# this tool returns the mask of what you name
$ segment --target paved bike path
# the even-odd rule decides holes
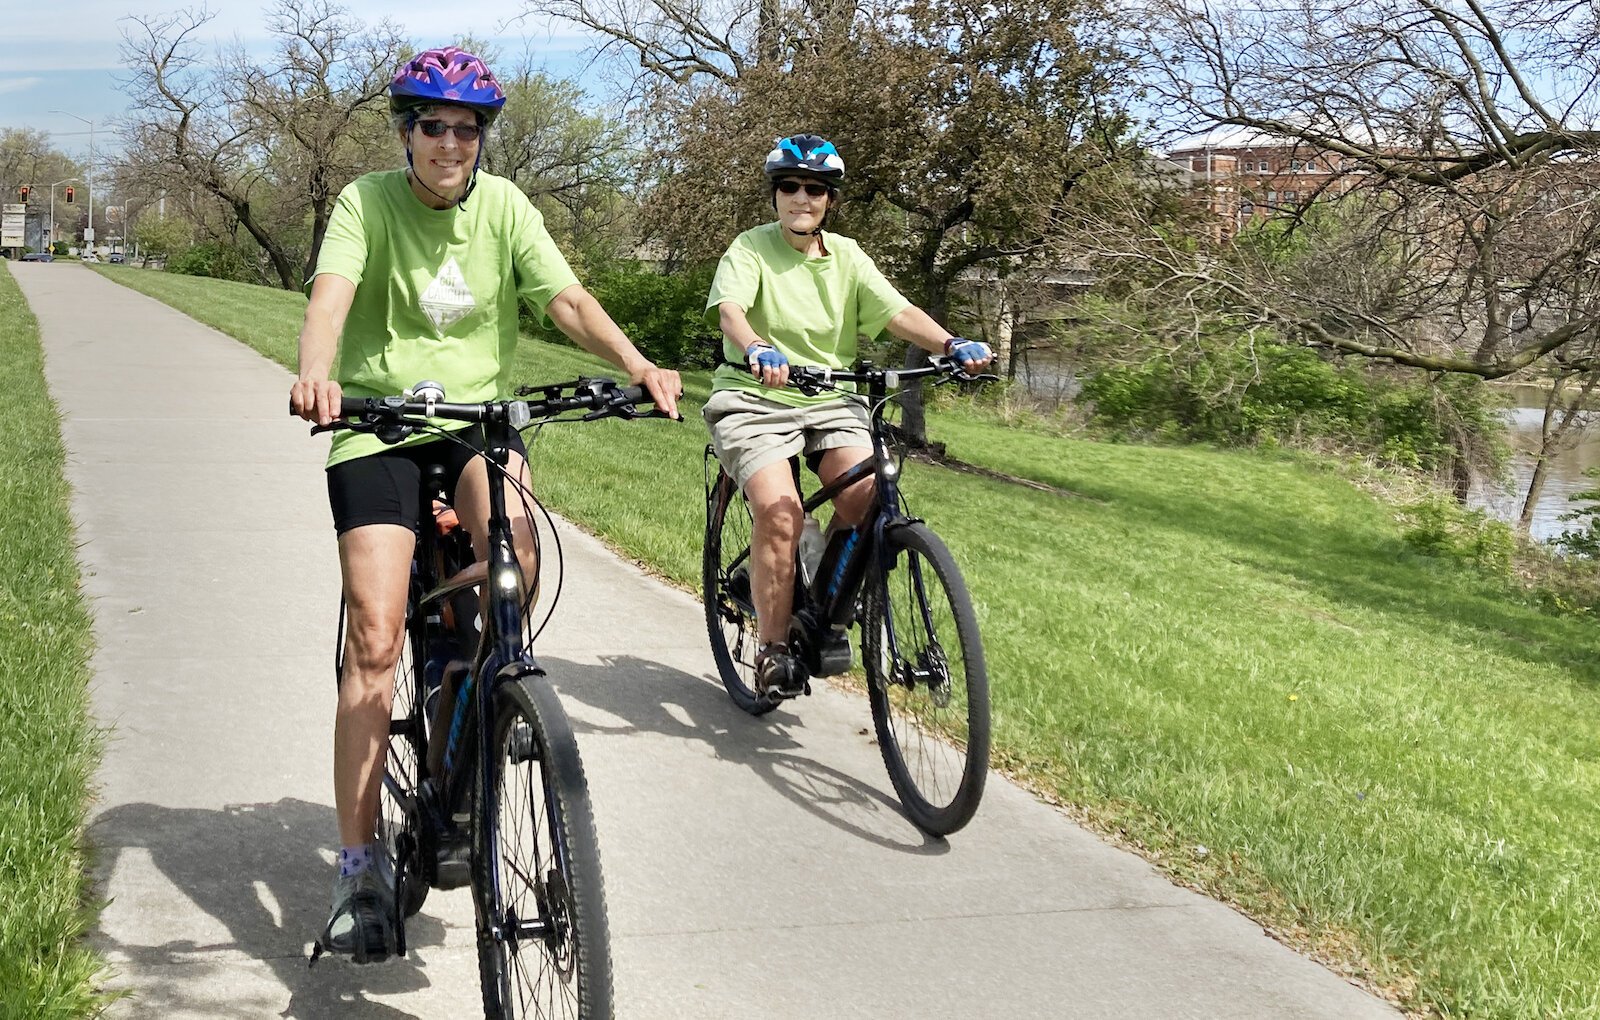
[[[597,815],[614,946],[619,1018],[1036,1017],[1394,1018],[1387,1005],[1271,939],[1229,908],[1171,884],[1140,858],[1109,846],[996,776],[972,825],[946,842],[925,838],[901,816],[873,741],[865,700],[828,690],[758,721],[735,710],[713,678],[698,600],[654,580],[564,523],[568,582],[540,653],[577,725]],[[49,387],[62,412],[80,554],[95,621],[94,712],[110,732],[90,829],[105,907],[95,941],[117,971],[109,984],[129,992],[113,1016],[347,1018],[471,1017],[479,1002],[466,892],[434,893],[410,931],[412,958],[368,969],[329,959],[308,971],[304,953],[324,918],[336,835],[330,783],[333,630],[339,573],[319,462],[325,446],[284,415],[290,374],[225,336],[77,265],[11,266],[42,327]]]

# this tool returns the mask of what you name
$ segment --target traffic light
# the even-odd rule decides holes
[[[22,185],[19,189],[20,196],[23,203],[27,203],[31,191],[31,187],[27,185]]]
[[[65,189],[65,202],[69,204],[74,203],[74,188],[68,185]]]

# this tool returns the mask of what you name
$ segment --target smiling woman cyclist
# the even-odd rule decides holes
[[[341,396],[391,396],[425,379],[439,381],[452,402],[475,402],[507,396],[518,333],[519,302],[525,302],[584,348],[603,357],[648,389],[658,408],[675,415],[678,373],[658,368],[639,352],[577,280],[543,226],[541,215],[512,182],[480,171],[483,137],[507,98],[480,58],[454,47],[423,51],[399,69],[389,89],[393,126],[406,154],[407,169],[366,174],[341,191],[319,253],[300,338],[298,377],[290,392],[293,411],[323,425],[338,416]],[[341,845],[330,918],[320,942],[333,951],[380,959],[394,952],[394,869],[375,837],[395,667],[402,650],[404,616],[422,473],[430,463],[445,465],[447,490],[481,557],[485,554],[489,481],[484,463],[454,443],[426,434],[391,448],[369,434],[337,432],[327,463],[328,490],[338,542],[348,623],[334,734],[334,786]],[[532,523],[516,509],[512,519],[517,549],[532,559]],[[527,486],[526,450],[517,442],[507,470]]]
[[[791,697],[805,689],[806,672],[785,644],[792,610],[794,550],[803,526],[803,510],[788,460],[802,452],[825,485],[872,455],[868,417],[858,404],[832,393],[810,396],[786,388],[790,364],[847,368],[855,360],[858,336],[875,337],[884,329],[933,353],[949,355],[975,373],[993,358],[986,344],[955,337],[900,294],[852,239],[824,231],[846,174],[843,159],[831,141],[809,133],[779,139],[763,163],[777,220],[739,234],[719,262],[707,302],[706,320],[723,331],[725,364],[714,374],[713,395],[703,409],[718,459],[746,495],[753,516],[751,577],[761,645],[755,665],[758,690],[772,697]],[[860,520],[874,493],[865,479],[836,497],[836,520],[852,524]]]

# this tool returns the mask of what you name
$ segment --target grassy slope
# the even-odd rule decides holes
[[[905,479],[915,507],[943,533],[963,564],[980,610],[995,688],[996,755],[1015,773],[1073,805],[1100,830],[1141,848],[1177,876],[1239,904],[1293,939],[1397,992],[1408,1005],[1456,1016],[1600,1016],[1600,751],[1600,639],[1590,623],[1541,615],[1471,574],[1408,552],[1388,511],[1335,475],[1292,460],[1255,454],[1094,444],[1007,429],[956,411],[936,415],[932,429],[956,457],[1056,487],[1066,494],[1036,491],[942,469],[913,466]],[[535,478],[546,500],[654,568],[687,585],[697,584],[704,429],[694,422],[551,427],[534,449]],[[280,292],[116,269],[103,272],[224,327],[232,315],[241,338],[290,365],[301,298]],[[531,342],[519,354],[519,377],[539,382],[595,369],[592,358]],[[690,380],[691,396],[705,393],[704,377]]]
[[[7,269],[0,268],[0,387],[11,399],[7,439],[0,451],[0,629],[0,775],[0,1017],[59,1018],[85,1016],[97,1001],[91,981],[102,964],[80,942],[94,916],[83,900],[86,891],[83,834],[90,779],[99,756],[98,737],[88,719],[87,686],[91,623],[80,593],[57,413],[46,389],[37,323]]]

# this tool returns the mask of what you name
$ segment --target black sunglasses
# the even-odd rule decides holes
[[[803,188],[809,197],[818,198],[826,196],[831,190],[829,186],[818,183],[803,183],[796,180],[787,179],[776,181],[775,186],[778,191],[786,195],[794,195]]]
[[[478,124],[457,124],[453,125],[437,120],[418,120],[415,125],[427,136],[431,138],[443,137],[447,130],[453,130],[458,141],[465,142],[473,142],[479,139],[483,129]]]

